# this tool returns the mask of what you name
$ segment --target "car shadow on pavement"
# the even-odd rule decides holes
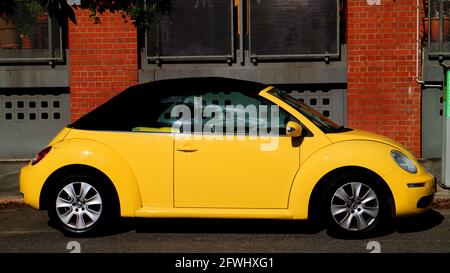
[[[65,236],[71,238],[95,238],[118,235],[129,232],[135,230],[135,226],[132,219],[122,219],[117,221],[113,224],[107,225],[109,226],[102,228],[99,232],[84,234],[86,233],[75,234],[66,232],[57,225],[51,221],[47,221],[47,224],[50,228],[59,230]]]
[[[267,220],[259,219],[136,219],[135,224],[135,230],[139,233],[201,233],[235,233],[244,234],[248,233],[267,234],[288,234],[299,233],[312,234],[320,232],[322,229],[317,227],[306,221]]]
[[[117,235],[134,231],[137,233],[226,233],[246,234],[244,233],[267,234],[292,234],[296,233],[311,234],[317,233],[324,230],[313,225],[306,221],[267,220],[243,219],[209,219],[187,218],[168,219],[164,218],[123,218],[119,222],[104,228],[100,232],[89,234],[75,234],[67,233],[60,229],[55,224],[50,221],[47,222],[48,226],[55,229],[59,229],[65,236],[76,238],[80,237],[87,238],[93,238]]]
[[[428,230],[432,228],[441,224],[445,218],[442,214],[435,210],[431,210],[427,212],[413,217],[396,219],[394,223],[396,230],[400,233],[411,233],[423,231]]]
[[[217,233],[234,234],[317,234],[327,229],[307,221],[274,220],[256,219],[194,219],[190,218],[182,219],[174,219],[158,218],[154,219],[146,218],[124,218],[117,224],[111,225],[100,233],[90,235],[89,237],[99,237],[110,236],[134,231],[138,233],[206,233],[213,234]],[[437,211],[431,210],[423,214],[416,216],[405,218],[396,219],[392,221],[392,224],[369,236],[364,235],[350,238],[327,231],[325,232],[330,236],[337,239],[364,239],[382,237],[396,232],[401,233],[413,233],[428,230],[442,223],[445,217]],[[53,224],[48,223],[51,227]]]
[[[272,234],[314,234],[324,231],[324,228],[313,224],[307,221],[268,220],[227,219],[135,219],[133,222],[134,228],[137,233],[243,233]],[[436,226],[441,224],[445,218],[442,214],[433,210],[431,210],[423,214],[416,216],[405,218],[393,219],[392,224],[369,236],[359,236],[352,239],[361,239],[374,238],[388,235],[395,232],[402,233],[410,233],[419,232],[431,229]],[[348,239],[350,238],[342,237],[327,231],[329,236],[339,239]]]
[[[355,236],[351,238],[346,237],[339,234],[336,234],[330,231],[326,231],[328,235],[334,238],[341,239],[355,239],[353,240],[376,238],[385,236],[396,232],[401,233],[413,233],[420,232],[432,229],[432,228],[441,224],[445,218],[442,214],[437,211],[433,210],[428,211],[419,215],[409,217],[393,219],[390,224],[386,225],[381,229],[369,235],[365,235]]]

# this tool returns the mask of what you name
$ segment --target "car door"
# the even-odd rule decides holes
[[[185,130],[181,133],[175,133],[174,156],[174,189],[175,207],[188,208],[287,208],[290,188],[299,167],[299,142],[284,135],[286,123],[293,118],[286,112],[261,98],[240,92],[210,92],[197,92],[199,93],[184,97],[189,109],[196,111],[192,116],[192,131]],[[278,116],[271,117],[272,110],[279,112]],[[211,111],[211,109],[221,109],[222,113]],[[252,109],[258,113],[252,116]],[[263,127],[270,128],[272,123],[276,125],[269,129]],[[233,124],[234,128],[228,125]]]

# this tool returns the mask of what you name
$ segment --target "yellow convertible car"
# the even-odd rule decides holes
[[[426,171],[405,147],[389,138],[372,133],[340,126],[277,88],[259,83],[221,78],[186,78],[152,82],[131,87],[62,130],[20,173],[20,187],[25,203],[35,208],[48,210],[49,218],[65,233],[71,235],[83,235],[104,229],[119,217],[198,218],[314,219],[325,223],[332,231],[348,235],[370,234],[392,218],[422,213],[430,207],[436,188],[435,178]]]

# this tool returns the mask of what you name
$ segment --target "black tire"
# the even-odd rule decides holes
[[[106,229],[107,223],[111,223],[118,218],[118,212],[115,205],[115,200],[113,197],[111,186],[101,177],[89,174],[83,174],[69,174],[58,177],[50,190],[48,197],[48,213],[51,223],[63,232],[65,235],[73,237],[84,237],[98,234]],[[76,194],[69,195],[70,190]],[[84,193],[82,189],[86,189]]]
[[[361,175],[344,175],[334,181],[328,188],[325,195],[323,207],[325,212],[324,219],[326,219],[329,233],[337,237],[350,238],[362,238],[375,235],[383,230],[390,223],[391,217],[391,211],[389,197],[380,181],[377,181],[373,178]],[[359,195],[355,196],[358,189],[359,187]]]

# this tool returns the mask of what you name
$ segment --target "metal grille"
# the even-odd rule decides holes
[[[62,113],[61,114],[62,99],[58,96],[19,96],[13,95],[11,96],[0,96],[0,100],[3,104],[0,108],[0,121],[5,122],[18,122],[56,120],[60,120]]]
[[[147,34],[147,58],[151,60],[166,59],[226,59],[233,58],[233,0],[173,0],[173,7],[170,16],[165,16],[161,21],[154,24]]]
[[[44,147],[59,130],[70,122],[70,106],[68,93],[61,95],[0,95],[0,159],[17,158],[30,158],[37,152]]]
[[[344,89],[312,89],[314,88],[304,89],[295,89],[286,90],[289,94],[312,107],[316,110],[320,112],[325,116],[330,118],[339,124],[344,125],[346,124],[346,102],[345,98],[346,90]]]
[[[339,53],[339,17],[338,12],[339,6],[338,1],[334,0],[313,1],[297,0],[249,0],[249,7],[250,37],[250,50],[252,57],[265,58],[294,57],[337,56]]]
[[[442,151],[443,114],[443,91],[439,89],[435,88],[424,88],[422,91],[422,107],[421,116],[422,120],[421,127],[422,135],[421,133],[422,141],[421,140],[422,147],[422,157],[427,158],[437,158],[441,157]]]

